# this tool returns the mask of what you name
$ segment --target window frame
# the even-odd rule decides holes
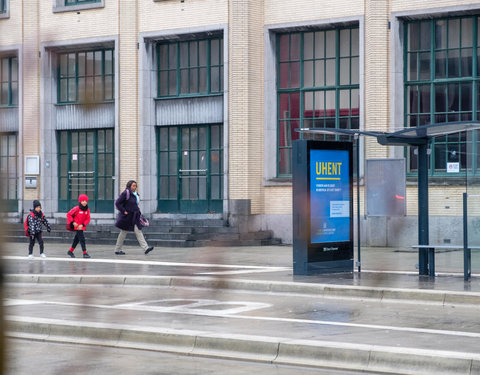
[[[461,120],[476,121],[480,118],[480,70],[478,66],[480,62],[480,35],[480,15],[473,15],[465,16],[454,16],[429,19],[405,20],[404,25],[403,59],[404,67],[403,84],[404,106],[403,116],[404,128],[438,122],[461,121]],[[455,134],[437,138],[432,141],[429,159],[429,176],[456,178],[465,176],[467,172],[476,175],[480,175],[480,166],[476,156],[480,148],[478,131],[473,131],[469,140],[465,133]],[[421,29],[423,25],[428,25],[428,31],[430,40],[428,48],[409,48],[410,26],[420,24],[420,33],[425,34]],[[418,161],[413,148],[407,147],[404,154],[407,159],[407,176],[415,176],[418,169]],[[471,47],[463,45],[461,21],[469,19],[472,23],[472,43]],[[460,20],[459,44],[450,48],[450,21]],[[445,39],[446,47],[437,47],[437,24],[442,21],[446,22]],[[471,50],[471,74],[462,74],[462,51]],[[450,62],[449,51],[453,56],[458,49],[458,76],[450,76],[449,65],[455,57]],[[460,173],[447,173],[447,164],[450,159],[460,162]],[[421,70],[426,68],[425,64],[421,65],[420,53],[428,57],[428,78],[421,78]],[[465,103],[461,101],[463,93],[470,92],[471,100],[469,104],[470,110],[462,110]],[[444,76],[438,76],[438,68],[442,62],[437,56],[445,55],[445,69]],[[453,97],[454,102],[458,102],[458,111],[448,111],[448,102]],[[411,78],[410,64],[415,65],[416,77]],[[445,109],[439,112],[441,98],[445,102]],[[472,152],[471,160],[468,159],[467,150]],[[452,89],[458,92],[454,95],[449,95]],[[442,163],[446,167],[440,168],[438,163]],[[417,112],[413,112],[412,106],[417,108]],[[409,100],[416,95],[413,101]],[[428,107],[428,111],[422,110]]]
[[[115,54],[114,48],[100,48],[96,49],[90,49],[67,52],[57,54],[57,105],[84,104],[110,103],[115,101]],[[94,70],[96,65],[96,58],[97,53],[101,53],[101,59],[100,63],[101,69],[101,74],[96,74],[95,69],[92,74],[88,74],[87,69],[87,59],[84,60],[85,65],[84,74],[79,74],[79,55],[84,54],[86,55],[92,53],[94,57],[92,65]],[[85,79],[84,89],[86,93],[88,89],[87,82],[89,76],[93,81],[93,100],[88,100],[87,95],[82,100],[79,92],[80,80]],[[101,77],[101,85],[102,97],[99,101],[95,96],[95,82],[97,77]],[[111,98],[105,99],[106,77],[111,77]],[[111,53],[111,69],[110,73],[106,73],[105,55],[106,51]],[[69,65],[68,60],[70,54],[75,56],[74,71],[74,75],[69,75]],[[67,75],[62,77],[62,56],[67,56]],[[69,85],[72,80],[75,86],[75,100],[70,100]],[[62,82],[67,81],[66,93],[67,99],[65,100],[62,99]]]
[[[213,36],[213,37],[188,40],[172,41],[161,41],[157,42],[155,49],[156,63],[156,99],[167,99],[187,97],[198,97],[223,95],[224,89],[224,65],[223,36]],[[218,64],[212,63],[212,42],[218,42]],[[200,58],[201,53],[198,47],[202,41],[206,43],[205,61],[203,65]],[[182,92],[182,72],[188,72],[187,85],[188,89],[187,92]],[[188,61],[186,65],[182,65],[181,57],[182,55],[182,48],[186,44],[187,48]],[[162,48],[166,48],[168,54],[166,58],[167,68],[162,67],[162,60],[161,51]],[[212,88],[213,69],[218,75],[218,91]],[[191,74],[196,72],[197,90],[191,90]],[[203,68],[205,71],[205,90],[200,90],[201,72]],[[196,64],[192,62],[191,54],[193,45],[196,45]],[[165,72],[167,75],[166,93],[162,84],[165,80]],[[173,90],[173,86],[170,82],[172,77],[174,77],[175,85]]]
[[[10,17],[10,0],[0,0],[0,19],[5,19]]]
[[[277,136],[276,147],[276,178],[291,178],[292,174],[290,165],[290,173],[280,170],[282,154],[285,160],[291,159],[292,145],[291,133],[293,129],[292,121],[298,122],[298,128],[307,127],[317,127],[321,128],[330,127],[332,122],[334,128],[341,128],[341,124],[345,118],[349,125],[345,128],[352,128],[352,124],[356,122],[354,129],[360,128],[360,29],[358,24],[325,28],[315,30],[301,31],[296,30],[287,32],[276,33],[276,48],[275,52],[276,60],[276,99],[277,109],[276,132]],[[324,50],[323,57],[316,56],[314,40],[312,56],[306,58],[305,51],[305,34],[314,34],[315,39],[317,33],[324,33]],[[283,95],[293,95],[299,93],[298,117],[288,117],[282,116],[281,100]],[[281,79],[282,69],[281,64],[299,64],[298,87],[291,87],[292,83],[291,68],[289,72],[289,78],[288,87],[282,87]],[[313,104],[312,116],[306,116],[305,94],[312,94],[312,104],[316,102],[316,94],[323,96],[323,110],[317,110]],[[289,58],[285,60],[281,58],[280,38],[289,34]],[[299,49],[298,58],[292,59],[291,50],[291,37],[294,33],[299,35]],[[347,55],[342,55],[341,48],[341,33],[345,30],[349,30],[349,46]],[[335,32],[334,55],[328,57],[326,32]],[[348,67],[349,83],[342,83],[340,74],[342,60],[349,58]],[[313,77],[313,83],[310,87],[305,85],[305,65],[313,61],[312,73]],[[316,61],[323,61],[323,84],[316,85]],[[327,61],[334,61],[335,75],[333,84],[327,81]],[[322,140],[349,140],[350,136],[328,135],[319,135],[312,138]],[[342,93],[348,91],[348,115],[341,114],[341,102],[343,98]],[[356,30],[357,44],[358,51],[352,52],[353,30]],[[358,70],[353,81],[352,68],[352,59],[357,59]],[[284,132],[283,137],[289,138],[282,144],[281,126],[288,123],[288,133]],[[334,112],[327,105],[327,96],[333,99]],[[355,91],[357,95],[357,106],[353,107],[352,95]],[[311,139],[311,135],[298,134],[298,139]],[[323,116],[316,116],[316,112],[323,112]],[[323,126],[315,126],[319,123],[323,123]],[[308,123],[314,126],[304,126]]]
[[[0,197],[0,201],[5,211],[17,211],[18,207],[18,203],[19,183],[18,179],[19,175],[18,158],[18,132],[2,132],[0,135],[0,140],[3,140],[0,144],[0,159],[2,159],[0,164],[6,166],[5,173],[1,173],[4,184],[4,188],[2,192],[2,197]],[[2,146],[3,142],[6,138],[7,150],[4,150]],[[14,152],[12,156],[10,152],[12,147],[10,143],[13,143]],[[13,162],[9,162],[9,159],[13,159]],[[6,158],[6,162],[2,161]]]
[[[67,4],[67,0],[53,0],[53,5],[52,9],[53,13],[58,13],[75,11],[79,11],[92,9],[103,8],[105,7],[105,0],[91,0],[87,2],[77,2],[73,4]]]
[[[0,108],[13,108],[18,107],[19,81],[19,73],[18,56],[0,56]],[[2,103],[1,87],[4,84],[8,84],[8,97],[6,105]],[[8,77],[5,81],[3,75],[3,66],[4,60],[8,60]],[[13,79],[12,75],[13,63],[14,59],[16,63],[16,80]],[[16,98],[14,98],[13,91],[12,87],[15,82],[17,87],[16,92]]]

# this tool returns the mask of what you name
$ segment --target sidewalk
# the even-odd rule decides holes
[[[480,292],[480,251],[472,250],[472,279],[466,282],[463,279],[463,251],[445,251],[436,253],[436,265],[437,277],[419,276],[415,266],[418,262],[418,252],[412,249],[382,248],[361,248],[362,272],[349,273],[306,276],[294,276],[292,270],[292,246],[281,246],[235,247],[156,248],[147,257],[139,247],[124,246],[124,250],[127,254],[123,256],[115,255],[112,246],[87,244],[91,259],[82,260],[80,248],[76,250],[77,257],[73,260],[66,255],[68,244],[48,244],[47,238],[45,252],[49,258],[61,258],[56,263],[48,262],[48,267],[37,271],[31,266],[41,259],[38,255],[38,244],[34,250],[35,259],[34,263],[26,261],[27,245],[19,243],[4,243],[2,257],[16,256],[15,265],[23,275],[33,273],[41,275],[62,274],[70,273],[71,269],[65,266],[67,260],[80,264],[87,262],[95,265],[84,272],[80,269],[75,271],[84,276],[107,275],[133,275],[137,277],[168,276],[213,276],[217,278],[224,278],[255,281],[297,284],[321,284],[363,287],[400,288],[423,290]],[[120,269],[106,262],[111,260],[122,262],[129,261],[148,261],[153,263],[147,268],[141,265],[130,264]],[[280,267],[266,272],[245,271],[241,267]],[[166,269],[164,263],[185,263],[182,267]],[[206,265],[203,275],[197,272],[198,264]],[[231,266],[226,268],[210,270],[216,265]],[[17,273],[7,265],[6,274]],[[196,264],[194,271],[187,264]]]

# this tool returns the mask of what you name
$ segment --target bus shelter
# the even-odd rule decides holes
[[[392,132],[366,131],[351,129],[304,128],[297,129],[301,134],[322,135],[326,134],[335,135],[345,135],[354,137],[357,142],[357,166],[359,161],[358,150],[358,142],[359,136],[366,136],[375,137],[378,143],[385,146],[410,146],[417,147],[418,151],[418,239],[419,275],[427,275],[434,276],[434,252],[429,252],[429,248],[424,245],[429,245],[429,221],[428,198],[428,149],[433,139],[437,137],[463,132],[469,132],[480,129],[480,122],[464,121],[459,122],[439,123],[425,125],[416,127],[405,128],[401,130]],[[358,241],[359,257],[360,262],[360,241]],[[360,234],[360,226],[357,233]]]

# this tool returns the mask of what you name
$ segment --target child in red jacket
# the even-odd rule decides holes
[[[72,245],[70,249],[67,253],[70,257],[75,258],[74,251],[78,243],[80,242],[83,252],[83,258],[90,258],[90,256],[87,252],[84,234],[84,230],[85,230],[90,221],[90,211],[88,207],[88,196],[82,193],[79,197],[79,205],[72,208],[67,214],[67,229],[71,230],[76,232]]]

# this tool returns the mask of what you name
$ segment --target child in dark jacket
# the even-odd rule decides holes
[[[90,211],[88,207],[88,196],[82,193],[79,197],[79,205],[72,208],[67,214],[67,229],[71,230],[76,232],[73,242],[70,248],[67,253],[70,257],[75,258],[74,251],[79,242],[80,243],[83,251],[83,258],[91,258],[87,251],[86,246],[84,234],[84,230],[85,230],[90,221]]]
[[[40,202],[37,200],[33,200],[33,207],[27,217],[26,222],[27,229],[25,234],[29,236],[29,252],[28,259],[34,259],[33,248],[36,240],[37,240],[40,248],[40,256],[44,258],[47,256],[44,252],[44,245],[42,233],[42,225],[46,226],[48,232],[50,232],[51,228],[41,209],[42,209]]]

